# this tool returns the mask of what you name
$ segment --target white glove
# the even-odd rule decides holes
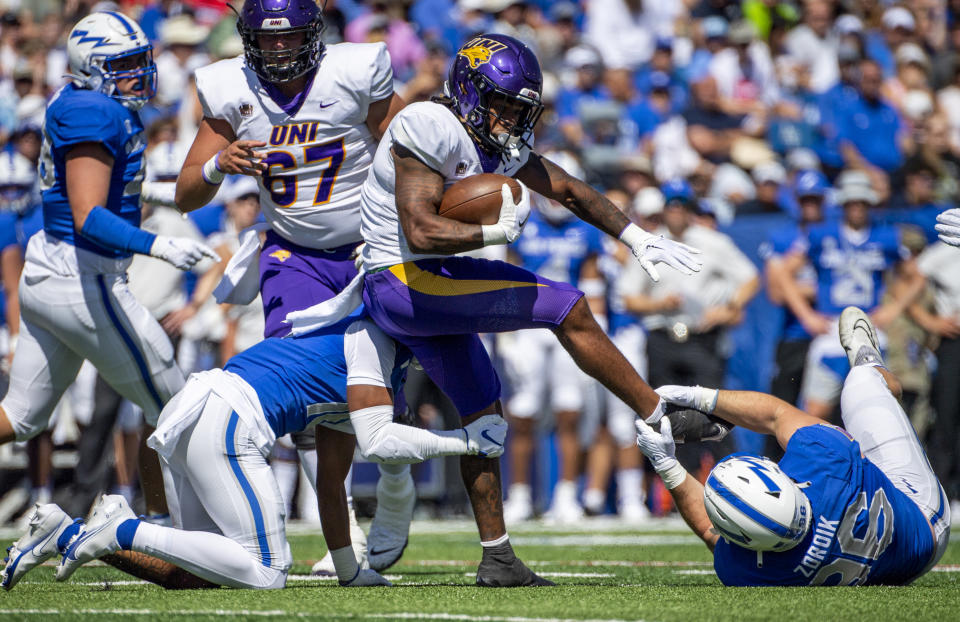
[[[508,427],[507,423],[500,415],[486,415],[470,423],[463,428],[468,448],[469,454],[489,458],[495,458],[501,456],[504,451],[504,442]]]
[[[939,239],[945,243],[956,247],[960,247],[960,208],[955,208],[944,211],[936,217],[938,223],[935,227],[939,234]]]
[[[640,418],[636,418],[635,425],[638,433],[637,438],[637,444],[641,451],[650,461],[656,472],[660,475],[668,489],[672,489],[679,485],[686,477],[687,473],[679,463],[675,456],[675,445],[672,434],[670,419],[664,418],[660,424],[660,431],[658,432]]]
[[[182,270],[189,270],[205,256],[217,262],[221,260],[215,251],[204,243],[187,238],[158,235],[150,249],[150,255],[163,260]]]
[[[663,263],[672,267],[685,275],[690,275],[701,270],[702,262],[693,255],[700,254],[700,250],[681,243],[647,232],[635,224],[631,223],[622,232],[619,239],[628,246],[643,268],[654,282],[658,282],[660,278],[659,273],[653,264]]]
[[[385,578],[376,571],[371,569],[361,569],[357,575],[350,581],[346,583],[340,582],[341,587],[358,587],[383,586],[392,587],[392,583]]]
[[[364,250],[365,246],[365,242],[357,246],[351,255],[354,260],[354,265],[359,272],[363,264],[363,259],[362,254]]]
[[[504,183],[502,187],[502,203],[498,222],[493,225],[483,225],[482,229],[484,246],[512,243],[519,238],[522,228],[525,224],[530,214],[530,200],[529,191],[523,183],[517,180],[521,190],[521,200],[515,204],[510,184]]]
[[[695,409],[707,414],[712,414],[716,407],[719,394],[719,390],[698,386],[665,385],[655,390],[664,401],[684,407]],[[656,422],[651,415],[646,421],[651,424]]]

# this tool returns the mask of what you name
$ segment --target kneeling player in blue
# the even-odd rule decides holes
[[[378,572],[360,567],[351,546],[344,482],[354,451],[354,431],[364,457],[377,462],[408,463],[439,456],[468,454],[495,457],[502,453],[507,424],[498,416],[484,417],[459,430],[434,432],[392,423],[391,388],[398,389],[409,354],[368,321],[356,321],[344,332],[343,323],[298,339],[270,338],[232,358],[223,369],[196,373],[162,411],[157,429],[148,441],[172,473],[173,489],[167,491],[175,529],[138,520],[120,495],[103,496],[86,524],[72,520],[54,504],[38,506],[28,532],[10,550],[2,584],[9,589],[30,569],[61,552],[63,558],[57,569],[57,580],[65,580],[84,562],[110,555],[112,564],[134,575],[170,587],[215,585],[267,589],[284,587],[292,559],[285,535],[285,505],[266,458],[278,436],[315,427],[319,458],[317,479],[323,530],[342,586],[390,585]],[[361,396],[380,395],[377,400],[347,400],[359,391]]]
[[[827,425],[771,395],[671,385],[658,389],[665,400],[677,405],[696,408],[752,430],[775,435],[786,454],[778,464],[757,455],[735,454],[718,463],[703,486],[687,474],[675,458],[669,423],[664,419],[658,432],[638,419],[638,444],[663,479],[687,524],[713,549],[715,570],[721,582],[728,586],[906,585],[927,572],[941,558],[949,541],[950,509],[943,491],[896,396],[901,390],[898,380],[883,365],[875,330],[865,312],[850,306],[841,314],[838,332],[852,368],[843,386],[841,405],[844,428]]]

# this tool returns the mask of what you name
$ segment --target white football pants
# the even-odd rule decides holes
[[[949,540],[951,514],[947,498],[930,464],[910,422],[896,398],[891,394],[881,374],[872,366],[854,366],[847,377],[841,395],[841,405],[844,427],[860,445],[863,454],[889,478],[896,488],[905,494],[916,503],[932,525],[936,544],[936,552],[928,567],[932,567],[945,551]]]
[[[266,459],[256,446],[245,423],[224,400],[214,393],[210,393],[200,417],[181,433],[168,463],[180,512],[174,522],[181,528],[163,527],[142,522],[137,529],[132,548],[176,565],[206,580],[229,587],[271,589],[284,587],[288,570],[292,564],[292,555],[285,537],[285,505],[276,479]]]
[[[89,360],[109,384],[123,396],[141,407],[149,424],[155,425],[163,406],[184,384],[184,378],[175,361],[172,345],[160,325],[128,290],[125,272],[81,272],[64,267],[62,248],[65,244],[52,242],[42,232],[32,237],[28,246],[25,268],[20,280],[21,332],[10,375],[10,389],[1,404],[14,429],[17,440],[29,439],[46,429],[52,412],[66,389],[75,379],[84,359]],[[112,261],[119,268],[124,270],[125,262]]]

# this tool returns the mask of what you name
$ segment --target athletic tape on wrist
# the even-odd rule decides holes
[[[668,490],[672,490],[681,484],[686,478],[687,472],[677,460],[673,458],[669,466],[656,470],[663,481],[665,486]]]
[[[218,160],[219,156],[221,152],[218,152],[206,162],[204,164],[201,170],[202,177],[205,182],[210,185],[219,185],[225,179],[225,174],[220,170]]]

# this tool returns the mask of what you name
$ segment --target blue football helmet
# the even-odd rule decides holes
[[[318,66],[324,47],[320,37],[324,26],[320,9],[314,0],[246,0],[239,12],[237,27],[243,43],[246,64],[262,79],[271,83],[283,83],[298,78]],[[261,47],[258,38],[262,35],[290,35],[303,33],[303,42],[296,49],[266,50]]]
[[[528,47],[515,38],[500,34],[484,34],[471,39],[458,50],[449,72],[445,87],[446,94],[452,101],[454,110],[466,127],[472,138],[487,152],[502,154],[517,151],[531,133],[543,110],[541,95],[543,79],[538,60]],[[509,132],[496,135],[491,131],[509,107],[520,108],[515,122],[502,124],[510,127]]]

